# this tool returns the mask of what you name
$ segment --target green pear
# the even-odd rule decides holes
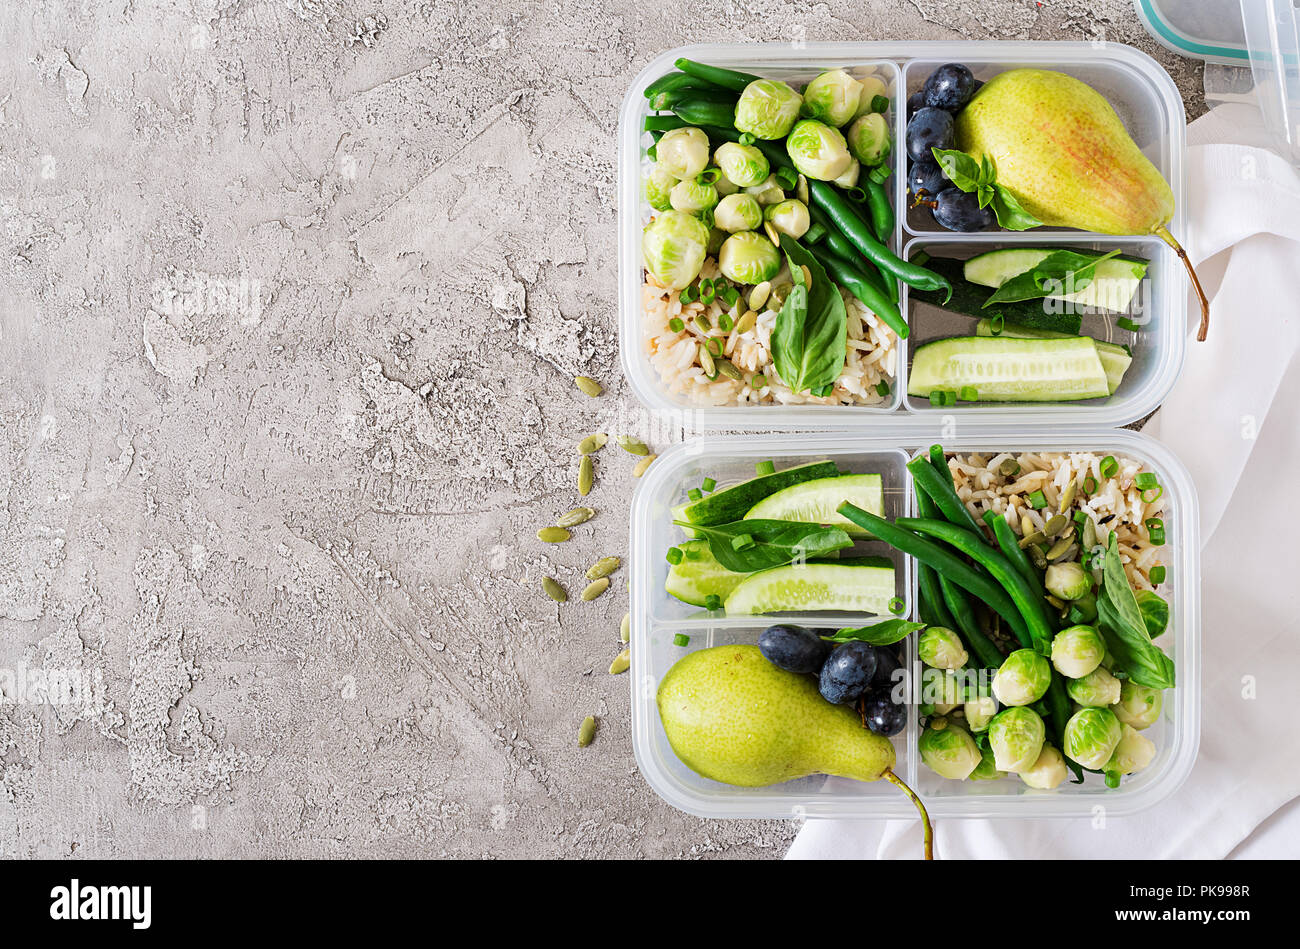
[[[825,701],[811,677],[785,671],[768,662],[755,645],[730,645],[694,651],[678,661],[664,677],[656,694],[660,717],[671,746],[682,762],[704,777],[731,785],[751,787],[766,786],[821,772],[871,782],[883,777],[896,762],[892,742],[867,730],[855,710]]]
[[[1084,82],[1061,72],[1028,68],[1005,71],[987,82],[955,119],[955,145],[978,161],[985,154],[993,161],[997,184],[1009,191],[1029,213],[1047,225],[1120,235],[1157,235],[1174,249],[1188,270],[1202,305],[1202,321],[1198,339],[1204,340],[1208,325],[1208,302],[1185,252],[1167,229],[1175,211],[1173,192],[1158,170],[1140,150],[1107,100]]]

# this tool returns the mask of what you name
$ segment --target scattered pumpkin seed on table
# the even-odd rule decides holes
[[[583,455],[580,462],[577,481],[579,493],[584,497],[588,495],[594,483],[594,466],[590,455]]]
[[[607,590],[610,585],[609,577],[605,576],[591,582],[582,592],[580,596],[583,601],[592,601],[598,597]]]
[[[643,456],[648,454],[649,450],[645,443],[638,439],[632,436],[623,436],[621,435],[617,437],[617,444],[627,452],[634,455]]]
[[[650,465],[657,457],[654,453],[641,459],[633,469],[633,476],[639,478],[643,475]]]
[[[538,539],[548,543],[560,543],[569,540],[571,536],[570,532],[563,527],[557,526],[548,526],[537,531],[537,535]]]
[[[618,654],[612,662],[609,668],[609,674],[617,675],[627,671],[630,666],[630,648],[626,648]]]
[[[588,507],[576,507],[559,518],[556,525],[561,528],[570,528],[584,523],[592,518],[596,512],[592,509]]]
[[[581,723],[578,733],[578,743],[579,747],[585,747],[591,744],[595,736],[596,730],[596,722],[593,716],[587,716]]]
[[[594,398],[600,395],[602,391],[601,385],[595,380],[586,376],[579,375],[575,377],[575,384],[582,392],[590,397]]]
[[[542,579],[542,586],[547,595],[557,602],[562,603],[567,601],[568,595],[563,586],[553,578],[546,577]]]
[[[583,455],[590,454],[601,449],[607,443],[608,437],[605,433],[594,433],[585,437],[579,444],[578,449],[579,453]]]
[[[609,556],[600,559],[587,570],[585,575],[590,580],[595,580],[608,576],[618,569],[621,564],[621,558],[614,556]]]
[[[625,613],[621,622],[620,631],[620,638],[623,643],[628,643],[630,640],[630,613]]]

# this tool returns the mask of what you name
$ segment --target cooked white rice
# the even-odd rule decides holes
[[[1146,520],[1162,516],[1166,502],[1163,490],[1151,503],[1144,502],[1134,480],[1144,469],[1140,462],[1117,455],[1118,472],[1110,479],[1102,479],[1099,466],[1106,455],[1086,452],[1056,453],[1001,453],[994,455],[960,454],[948,458],[958,495],[978,522],[987,509],[1004,515],[1014,531],[1023,537],[1022,523],[1027,519],[1032,531],[1041,530],[1052,515],[1082,510],[1093,519],[1099,545],[1106,545],[1112,532],[1117,535],[1120,557],[1132,586],[1138,590],[1155,590],[1149,575],[1152,568],[1163,563],[1164,546],[1152,546]],[[1068,512],[1060,511],[1060,497],[1072,481],[1077,487]],[[1027,496],[1041,489],[1049,503],[1042,511],[1032,508]],[[1020,471],[1010,478],[1001,474],[998,467],[1009,458],[1019,463]],[[1083,484],[1090,474],[1097,482],[1097,491],[1086,495]]]
[[[891,396],[878,393],[876,386],[883,381],[893,385],[897,358],[897,338],[891,329],[852,295],[841,289],[847,312],[847,354],[845,366],[830,396],[817,397],[806,392],[794,393],[781,381],[772,362],[770,339],[777,315],[773,309],[760,312],[752,329],[737,334],[733,324],[745,311],[744,294],[732,313],[733,329],[725,333],[718,328],[718,318],[725,312],[718,301],[706,305],[698,301],[682,306],[677,291],[668,289],[647,273],[643,287],[643,338],[650,360],[670,393],[697,405],[770,404],[880,405],[888,403]],[[709,337],[721,337],[724,356],[744,375],[740,381],[721,375],[710,381],[699,360],[700,344]],[[714,279],[720,276],[715,259],[708,258],[699,276]],[[706,315],[711,330],[704,332],[695,322],[696,315]],[[677,316],[686,324],[681,331],[673,331],[668,324]],[[774,284],[784,279],[779,274]]]

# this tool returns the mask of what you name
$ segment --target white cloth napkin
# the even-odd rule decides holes
[[[1189,126],[1183,242],[1213,298],[1208,342],[1193,341],[1200,309],[1189,304],[1187,361],[1177,386],[1146,430],[1174,450],[1188,467],[1197,486],[1202,514],[1202,734],[1197,762],[1185,784],[1166,801],[1131,818],[1113,818],[1099,831],[1087,820],[944,820],[936,826],[936,856],[943,858],[1223,858],[1239,847],[1263,821],[1269,824],[1236,855],[1300,856],[1300,807],[1291,806],[1270,821],[1269,816],[1300,795],[1300,736],[1293,699],[1300,670],[1300,566],[1295,527],[1300,508],[1300,361],[1300,176],[1290,164],[1255,145],[1267,141],[1257,109],[1225,104]],[[812,821],[801,830],[787,856],[792,859],[915,858],[921,853],[917,821]]]

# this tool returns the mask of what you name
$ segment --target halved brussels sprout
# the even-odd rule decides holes
[[[754,285],[772,279],[780,269],[781,263],[780,253],[768,238],[754,231],[743,231],[732,235],[723,243],[718,256],[718,267],[726,277],[736,283]]]
[[[1121,699],[1121,683],[1105,668],[1100,666],[1083,677],[1067,680],[1066,687],[1069,697],[1079,705],[1087,707],[1109,707]]]
[[[1047,591],[1061,599],[1071,601],[1077,600],[1090,592],[1092,587],[1092,578],[1078,562],[1064,562],[1050,565],[1046,571],[1044,581]]]
[[[989,724],[998,711],[998,702],[991,696],[983,695],[968,699],[964,706],[964,713],[968,727],[973,732],[978,733],[986,730]]]
[[[646,227],[643,233],[643,257],[647,269],[661,284],[671,289],[682,289],[692,282],[698,275],[705,259],[709,240],[709,229],[698,219],[688,213],[676,210],[660,212]]]
[[[744,188],[746,193],[751,195],[763,206],[774,205],[785,199],[785,193],[775,175],[770,175],[765,180],[757,185]]]
[[[860,80],[861,87],[859,103],[855,118],[876,111],[874,107],[874,99],[878,96],[888,98],[888,92],[885,82],[877,76],[869,76]]]
[[[780,233],[786,234],[797,239],[803,236],[810,227],[810,218],[807,206],[798,200],[792,199],[786,199],[778,204],[768,207],[764,213],[764,218],[772,223],[773,227]]]
[[[785,83],[774,80],[760,79],[752,82],[743,90],[736,106],[734,126],[739,131],[766,140],[775,140],[786,136],[797,118],[802,101],[801,95]]]
[[[988,731],[989,744],[994,753],[996,765],[1000,770],[1019,773],[1031,769],[1040,755],[1045,738],[1045,725],[1042,718],[1029,707],[1019,706],[1005,709],[997,714],[990,723]]]
[[[963,668],[970,657],[957,634],[950,629],[939,626],[931,626],[922,632],[917,641],[919,657],[923,663],[934,668],[948,670]]]
[[[727,179],[741,187],[748,187],[760,184],[767,178],[770,172],[770,164],[765,154],[755,146],[730,142],[726,142],[718,147],[714,154],[714,161]]]
[[[1031,649],[1026,648],[1017,650],[1008,655],[994,677],[992,687],[994,695],[1001,704],[1009,706],[1026,706],[1045,696],[1051,681],[1051,667],[1047,660]]]
[[[1109,760],[1121,737],[1121,725],[1113,712],[1106,708],[1083,708],[1076,712],[1066,723],[1064,735],[1064,752],[1067,757],[1086,768],[1101,769]]]
[[[1094,627],[1086,625],[1075,625],[1061,631],[1053,638],[1051,660],[1058,672],[1071,679],[1079,679],[1099,668],[1106,651],[1105,643],[1100,634]]]
[[[1135,728],[1127,724],[1121,724],[1121,737],[1104,769],[1107,774],[1115,773],[1126,775],[1143,769],[1148,766],[1155,757],[1156,745],[1144,736]]]
[[[670,192],[677,183],[677,179],[666,171],[662,166],[656,163],[647,176],[644,185],[644,192],[646,200],[655,210],[660,211],[668,210],[671,206]]]
[[[919,751],[923,762],[942,777],[959,780],[967,778],[981,762],[982,756],[975,742],[965,730],[951,725],[944,718],[938,718],[927,725],[919,741]]]
[[[866,167],[871,167],[880,163],[888,152],[890,143],[888,124],[883,114],[877,113],[868,113],[857,118],[849,128],[846,136],[849,152]]]
[[[786,140],[786,149],[795,167],[807,177],[825,181],[833,181],[847,170],[852,160],[845,138],[837,129],[822,122],[810,119],[804,119],[795,124]]]
[[[823,72],[808,84],[804,90],[800,115],[837,127],[847,124],[858,113],[862,84],[842,69],[836,69]]]
[[[1067,765],[1061,752],[1053,746],[1044,744],[1034,764],[1027,770],[1020,772],[1021,779],[1027,786],[1037,789],[1052,789],[1064,782],[1068,775]]]
[[[720,197],[712,184],[703,184],[693,179],[678,181],[669,194],[672,207],[677,210],[692,213],[713,209],[718,203]]]
[[[853,188],[857,185],[860,175],[862,166],[856,159],[852,159],[847,170],[832,182],[839,187],[845,189]]]
[[[990,747],[981,748],[981,761],[969,775],[970,780],[995,780],[1005,777],[1006,773],[997,768],[995,757]]]
[[[1070,603],[1067,619],[1071,624],[1091,624],[1096,622],[1098,616],[1095,593],[1089,592]]]
[[[724,231],[735,232],[754,230],[762,224],[763,212],[757,200],[751,195],[744,193],[736,193],[721,199],[714,213],[715,224]]]
[[[1120,722],[1138,730],[1147,728],[1159,719],[1162,709],[1163,699],[1161,691],[1140,685],[1127,678],[1122,683],[1118,700],[1112,704],[1112,710]]]
[[[708,163],[710,150],[708,137],[701,129],[693,127],[684,127],[667,131],[660,139],[656,146],[657,163],[664,171],[680,180],[694,178],[704,170]]]

